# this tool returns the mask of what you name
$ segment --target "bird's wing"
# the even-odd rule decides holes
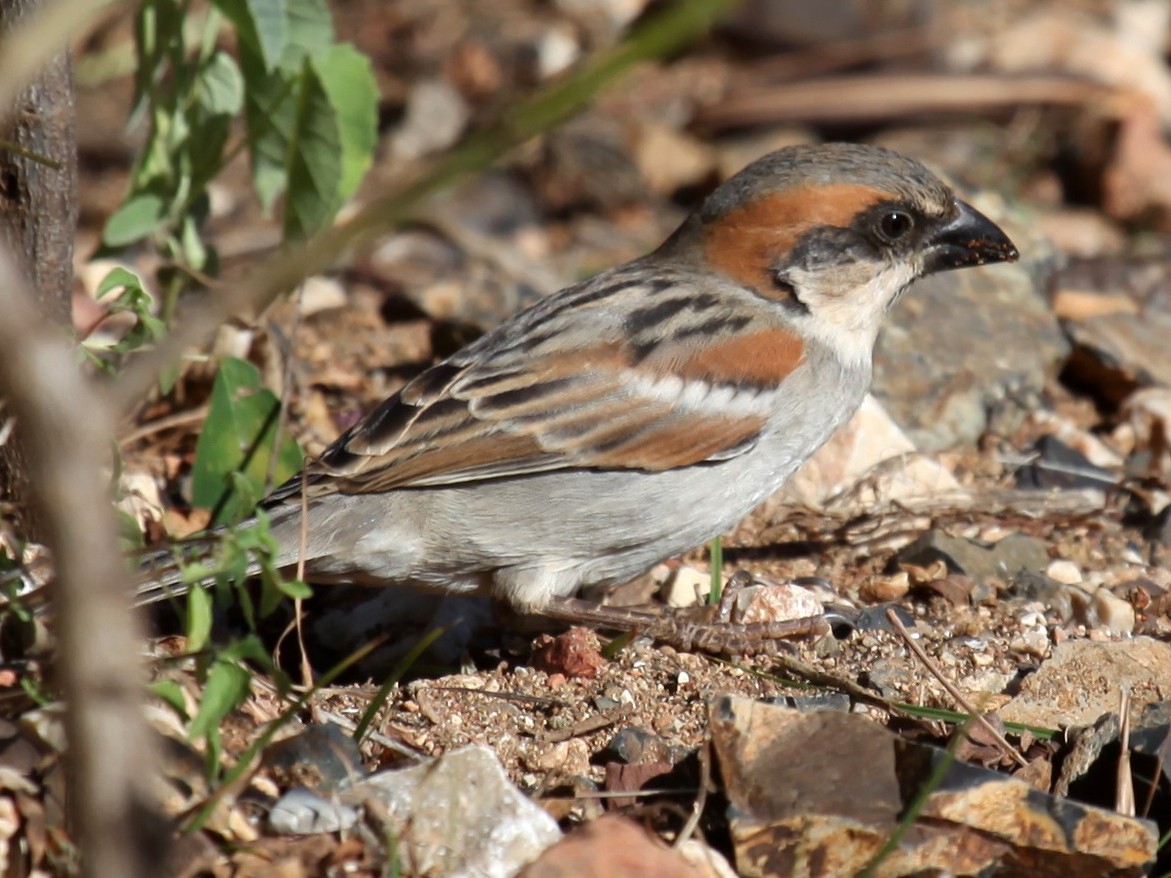
[[[720,313],[720,299],[704,293],[686,273],[667,279],[636,273],[611,273],[555,295],[448,360],[427,370],[363,419],[306,468],[305,480],[310,496],[323,493],[371,493],[403,488],[440,486],[574,468],[659,471],[726,459],[741,454],[756,442],[772,409],[775,386],[803,360],[801,343],[783,329],[758,327],[744,318]],[[298,475],[269,498],[270,505],[299,493],[303,481]]]

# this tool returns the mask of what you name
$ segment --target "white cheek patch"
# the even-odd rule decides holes
[[[884,264],[869,279],[859,285],[856,276],[851,282],[841,277],[830,279],[827,287],[825,278],[813,273],[799,279],[798,295],[810,310],[810,317],[805,323],[805,328],[834,350],[848,363],[869,363],[877,333],[886,312],[901,293],[918,275],[917,267],[910,261],[902,260]]]

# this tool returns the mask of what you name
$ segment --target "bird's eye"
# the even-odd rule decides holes
[[[882,238],[891,243],[901,240],[907,236],[914,229],[914,219],[908,212],[893,210],[884,213],[878,221],[878,231]]]

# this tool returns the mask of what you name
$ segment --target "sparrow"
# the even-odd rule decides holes
[[[850,144],[789,146],[759,159],[718,187],[656,251],[544,298],[415,378],[371,412],[259,505],[277,543],[277,565],[292,569],[301,557],[310,583],[414,587],[445,592],[488,594],[520,612],[582,618],[581,589],[621,584],[729,529],[788,479],[859,406],[871,382],[873,346],[884,315],[912,281],[927,274],[1017,259],[1018,252],[1006,234],[917,161],[878,147]],[[182,588],[174,575],[147,584],[140,599],[152,601]]]

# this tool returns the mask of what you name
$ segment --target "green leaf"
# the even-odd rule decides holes
[[[282,438],[279,448],[274,449],[280,402],[269,390],[261,388],[259,371],[251,363],[233,358],[223,360],[213,386],[207,419],[197,443],[192,475],[194,504],[214,509],[213,524],[236,522],[248,514],[254,501],[263,495],[273,453],[278,457],[271,471],[277,484],[291,477],[301,466],[301,455],[296,443],[286,436]]]
[[[159,698],[173,708],[183,720],[187,718],[186,703],[182,688],[175,682],[171,680],[156,680],[149,685],[149,689],[154,696]]]
[[[334,40],[334,30],[327,0],[286,0],[288,28],[287,46],[281,62],[283,66],[294,68],[299,66],[304,53],[312,54],[327,48]]]
[[[285,191],[288,172],[289,146],[306,82],[304,63],[306,57],[326,50],[333,41],[333,26],[325,0],[288,0],[287,16],[288,28],[287,40],[279,62],[275,67],[268,65],[261,53],[244,42],[240,47],[240,63],[245,82],[246,115],[254,184],[264,210],[269,212],[276,199]]]
[[[198,712],[189,729],[188,736],[193,740],[206,736],[218,729],[219,724],[226,717],[248,697],[251,673],[245,668],[233,662],[216,661],[210,669]]]
[[[342,174],[339,188],[336,194],[339,205],[354,193],[371,164],[378,136],[378,88],[370,60],[350,44],[339,44],[314,57],[311,64],[327,96],[335,118],[341,143]]]
[[[116,289],[132,289],[143,290],[141,281],[137,274],[123,267],[115,267],[102,279],[96,291],[96,297],[99,301],[107,294]]]
[[[329,221],[338,206],[337,196],[342,180],[341,139],[337,119],[321,81],[307,59],[301,99],[296,120],[288,146],[288,189],[285,208],[284,235],[288,239],[307,238]]]
[[[377,136],[377,89],[369,60],[349,45],[336,45],[308,59],[305,68],[305,83],[296,124],[290,144],[288,190],[285,219],[286,238],[307,238],[330,223],[343,202],[357,187],[370,164]]]
[[[220,658],[224,660],[245,661],[254,662],[267,671],[271,671],[272,667],[271,659],[268,651],[257,635],[249,634],[244,637],[234,641],[223,648],[220,653]]]
[[[123,550],[138,550],[144,548],[146,542],[145,535],[136,518],[123,510],[116,508],[115,513],[120,545]]]
[[[195,587],[188,592],[186,625],[187,647],[189,652],[197,652],[203,649],[209,643],[212,624],[212,602],[210,594],[203,587]]]
[[[206,271],[211,260],[211,252],[201,238],[199,224],[195,217],[188,213],[182,219],[178,241],[180,255],[189,267],[202,271]]]
[[[200,105],[207,114],[233,116],[241,112],[244,100],[244,82],[242,74],[232,57],[221,51],[216,51],[197,73],[195,86]]]
[[[289,33],[289,3],[284,0],[213,0],[214,4],[235,26],[242,44],[261,58],[265,70],[272,70],[279,62],[285,49]]]
[[[103,243],[109,247],[123,247],[147,237],[162,227],[166,219],[167,205],[160,196],[150,193],[141,193],[131,197],[111,215],[106,224],[103,234]]]

